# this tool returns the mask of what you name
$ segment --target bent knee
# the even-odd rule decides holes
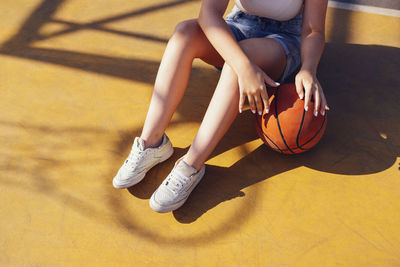
[[[191,39],[195,38],[200,34],[202,33],[201,29],[197,21],[197,19],[191,19],[193,20],[188,20],[178,23],[175,28],[174,32],[174,36],[179,38],[186,39]]]

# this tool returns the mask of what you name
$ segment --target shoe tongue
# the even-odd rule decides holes
[[[197,169],[196,169],[189,165],[185,162],[184,162],[182,158],[176,167],[176,171],[177,171],[182,174],[186,176],[189,176],[197,172]]]
[[[140,151],[144,151],[144,147],[145,147],[143,139],[139,138],[141,137],[136,137],[135,139],[134,146],[140,150]]]

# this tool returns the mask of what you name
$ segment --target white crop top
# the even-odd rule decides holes
[[[303,0],[235,0],[236,6],[233,8],[238,8],[242,11],[249,14],[281,21],[289,20],[294,17],[302,10]]]

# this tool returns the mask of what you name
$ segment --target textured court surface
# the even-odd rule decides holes
[[[248,110],[239,116],[208,162],[206,176],[184,206],[175,212],[161,215],[149,210],[148,201],[151,194],[168,173],[177,158],[183,154],[193,139],[218,79],[218,73],[211,67],[195,61],[188,90],[167,131],[176,150],[173,158],[150,171],[144,181],[128,190],[115,190],[111,184],[112,178],[129,152],[134,136],[140,133],[152,91],[152,84],[168,38],[179,21],[197,16],[200,1],[142,1],[17,0],[0,2],[0,35],[0,266],[400,266],[400,74],[400,18],[330,8],[327,19],[327,44],[319,70],[319,78],[325,90],[331,110],[325,136],[315,149],[303,155],[283,156],[263,146],[256,136],[252,114]]]

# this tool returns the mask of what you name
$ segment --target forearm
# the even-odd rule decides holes
[[[227,24],[224,20],[220,11],[212,8],[208,8],[203,6],[200,12],[198,22],[204,33],[212,45],[225,61],[236,73],[240,73],[246,68],[250,65],[250,61],[246,54],[243,51],[235,39],[229,28]]]
[[[310,33],[302,37],[301,44],[302,69],[307,70],[314,74],[315,74],[325,45],[325,38],[323,32],[310,32]]]

